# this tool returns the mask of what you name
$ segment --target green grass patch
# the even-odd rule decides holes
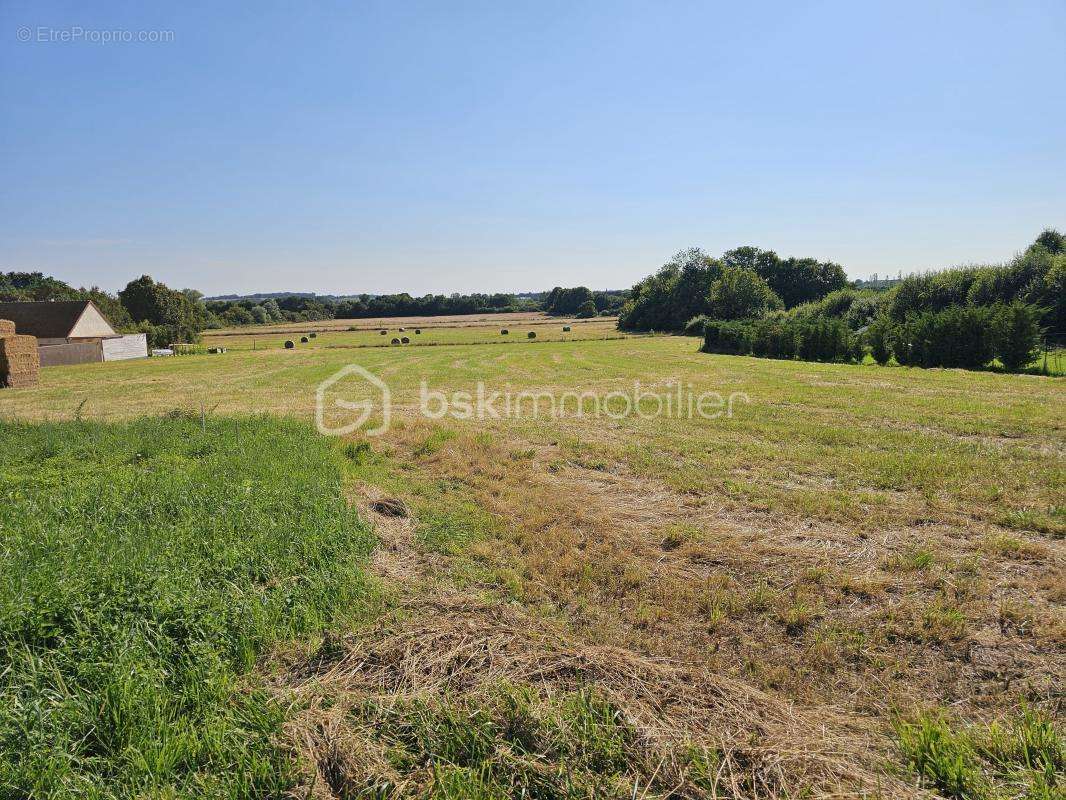
[[[268,646],[370,613],[376,602],[361,570],[374,538],[342,498],[341,453],[300,423],[264,418],[209,420],[203,431],[199,419],[172,415],[117,424],[78,422],[36,425],[0,422],[0,640],[5,668],[0,676],[0,797],[265,797],[281,792],[293,781],[291,758],[276,744],[283,713],[248,673]]]
[[[986,725],[956,725],[944,714],[936,712],[922,714],[910,720],[899,720],[896,724],[897,741],[907,766],[920,777],[922,784],[945,797],[963,800],[993,800],[997,798],[1022,797],[1032,800],[1049,800],[1063,797],[1066,790],[1066,740],[1048,716],[1032,710],[1027,710],[1011,719]]]
[[[542,698],[530,687],[505,685],[470,696],[420,699],[383,703],[368,702],[353,711],[355,725],[372,733],[388,764],[378,777],[369,776],[365,797],[385,792],[397,774],[411,776],[429,766],[428,776],[408,787],[406,796],[431,798],[505,798],[532,797],[563,800],[570,798],[629,798],[638,775],[635,733],[618,708],[588,689],[548,699]]]

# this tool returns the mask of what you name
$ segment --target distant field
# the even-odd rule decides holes
[[[274,325],[255,326],[255,330],[280,332],[320,330],[346,330],[350,327],[362,328],[393,328],[399,326],[431,326],[500,325],[522,321],[535,322],[567,321],[565,318],[550,316],[542,312],[513,312],[501,313],[457,315],[336,319],[302,323],[281,323]],[[215,333],[241,333],[248,330],[248,327],[218,329]]]
[[[145,414],[279,414],[311,422],[317,384],[353,362],[386,380],[395,405],[391,431],[381,438],[336,440],[346,459],[346,493],[381,539],[368,566],[395,598],[397,610],[370,627],[338,628],[327,638],[275,651],[256,666],[292,714],[284,725],[306,786],[330,787],[328,797],[355,796],[356,788],[400,786],[416,797],[743,797],[828,796],[1061,797],[1064,763],[1059,703],[1066,670],[1066,381],[1038,376],[792,362],[699,354],[695,338],[655,336],[608,339],[610,325],[596,320],[564,337],[553,319],[531,344],[516,323],[507,344],[474,344],[498,325],[422,332],[441,347],[359,347],[379,333],[338,331],[291,350],[268,349],[45,370],[40,389],[0,391],[0,417],[125,420]],[[421,382],[433,390],[544,391],[629,391],[634,387],[744,393],[731,418],[699,419],[527,415],[522,419],[427,420],[418,411]],[[385,496],[404,500],[411,517],[383,517],[372,504]],[[373,398],[370,388],[352,383],[345,397]]]
[[[616,330],[614,318],[597,318],[589,320],[575,320],[528,315],[497,315],[488,323],[484,317],[429,318],[412,318],[405,320],[386,320],[380,325],[368,325],[366,320],[352,320],[349,326],[326,328],[314,323],[284,328],[265,326],[205,332],[203,344],[207,347],[221,346],[234,349],[264,349],[284,347],[285,341],[290,340],[300,347],[370,347],[391,346],[392,339],[408,337],[411,345],[468,344],[525,342],[530,332],[536,333],[536,341],[568,341],[584,339],[620,338],[623,334]],[[310,341],[305,344],[299,342],[305,335]],[[563,327],[571,327],[571,332],[564,331]],[[508,329],[507,336],[500,332]]]

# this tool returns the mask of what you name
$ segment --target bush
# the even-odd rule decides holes
[[[689,320],[685,325],[683,331],[684,335],[693,336],[703,336],[705,324],[711,320],[707,315],[697,315]]]
[[[763,319],[753,326],[752,335],[752,351],[754,355],[764,357],[788,359],[795,358],[798,350],[796,323],[791,320],[777,317]]]
[[[703,352],[726,354],[750,354],[761,357],[788,359],[798,357],[808,361],[848,362],[862,354],[860,341],[841,320],[798,320],[784,316],[774,316],[751,322],[706,321]]]
[[[752,333],[751,326],[746,323],[711,320],[706,323],[704,333],[704,343],[701,351],[708,353],[730,354],[734,355],[752,353]]]
[[[154,325],[146,321],[137,324],[137,332],[145,333],[149,348],[167,348],[172,344],[179,343],[196,344],[201,342],[201,336],[200,331],[194,327],[180,324],[170,325]]]
[[[871,355],[878,364],[883,366],[890,360],[892,353],[890,339],[892,325],[886,317],[879,317],[868,325],[864,333],[865,342],[869,346]]]
[[[1038,354],[1041,336],[1039,321],[1040,314],[1037,308],[1018,302],[997,306],[994,320],[995,332],[995,351],[1006,370],[1017,371],[1033,361]]]
[[[859,331],[871,325],[881,312],[888,296],[886,292],[864,292],[859,294],[843,316],[844,320],[850,329],[854,331]]]
[[[846,362],[855,359],[861,351],[860,344],[843,320],[819,318],[805,323],[796,323],[796,336],[799,356],[802,360],[831,362],[836,361]]]
[[[994,357],[994,310],[990,308],[953,306],[939,312],[913,313],[900,325],[895,328],[892,335],[892,349],[900,364],[927,367],[939,367],[977,369],[988,363]]]
[[[983,272],[983,268],[964,268],[922,275],[912,275],[905,278],[891,291],[891,296],[887,303],[887,313],[895,322],[905,322],[909,316],[925,312],[939,312],[952,306],[966,304],[969,298],[971,288]]]

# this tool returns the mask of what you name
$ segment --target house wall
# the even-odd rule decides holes
[[[114,338],[101,339],[103,361],[113,361],[148,357],[146,334],[130,334]]]
[[[46,345],[39,346],[38,351],[41,367],[45,367],[99,362],[103,360],[103,354],[100,340],[95,341]]]
[[[116,333],[112,327],[92,303],[86,306],[81,316],[68,334],[68,338],[74,339],[79,338],[90,338],[112,336]]]

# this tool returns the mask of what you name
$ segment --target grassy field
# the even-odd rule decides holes
[[[477,345],[492,324],[435,347],[330,347],[329,334],[306,346],[45,370],[39,389],[0,392],[0,416],[52,423],[10,428],[25,439],[55,438],[78,417],[107,423],[116,443],[135,438],[125,420],[185,411],[192,441],[202,408],[211,430],[227,428],[217,415],[272,414],[301,423],[246,468],[284,474],[289,451],[304,448],[329,466],[343,452],[345,493],[379,540],[366,567],[390,597],[390,607],[372,622],[332,624],[325,638],[313,634],[330,614],[258,641],[261,658],[226,669],[266,685],[284,715],[282,741],[298,755],[291,778],[313,796],[558,797],[755,797],[830,796],[1061,797],[1064,773],[1060,705],[1066,666],[1066,504],[1066,382],[1037,376],[788,362],[699,354],[696,340],[682,337],[591,338],[522,340]],[[520,419],[425,419],[418,409],[422,381],[432,390],[551,391],[666,389],[743,394],[731,416],[708,419],[526,415]],[[386,380],[394,405],[390,431],[377,439],[327,440],[310,433],[317,384],[353,362]],[[72,504],[46,501],[62,482],[35,482],[38,446],[15,445],[17,469],[5,458],[4,476],[35,497],[2,519],[49,518]],[[205,485],[197,510],[226,509],[243,478],[193,471],[187,480]],[[55,475],[95,473],[92,459],[67,458]],[[377,513],[381,498],[400,498],[411,512],[404,518]],[[345,398],[374,397],[368,385],[347,382]],[[276,568],[298,575],[301,563],[286,556]],[[369,603],[359,591],[350,605],[364,617]],[[236,533],[256,531],[254,515]]]

